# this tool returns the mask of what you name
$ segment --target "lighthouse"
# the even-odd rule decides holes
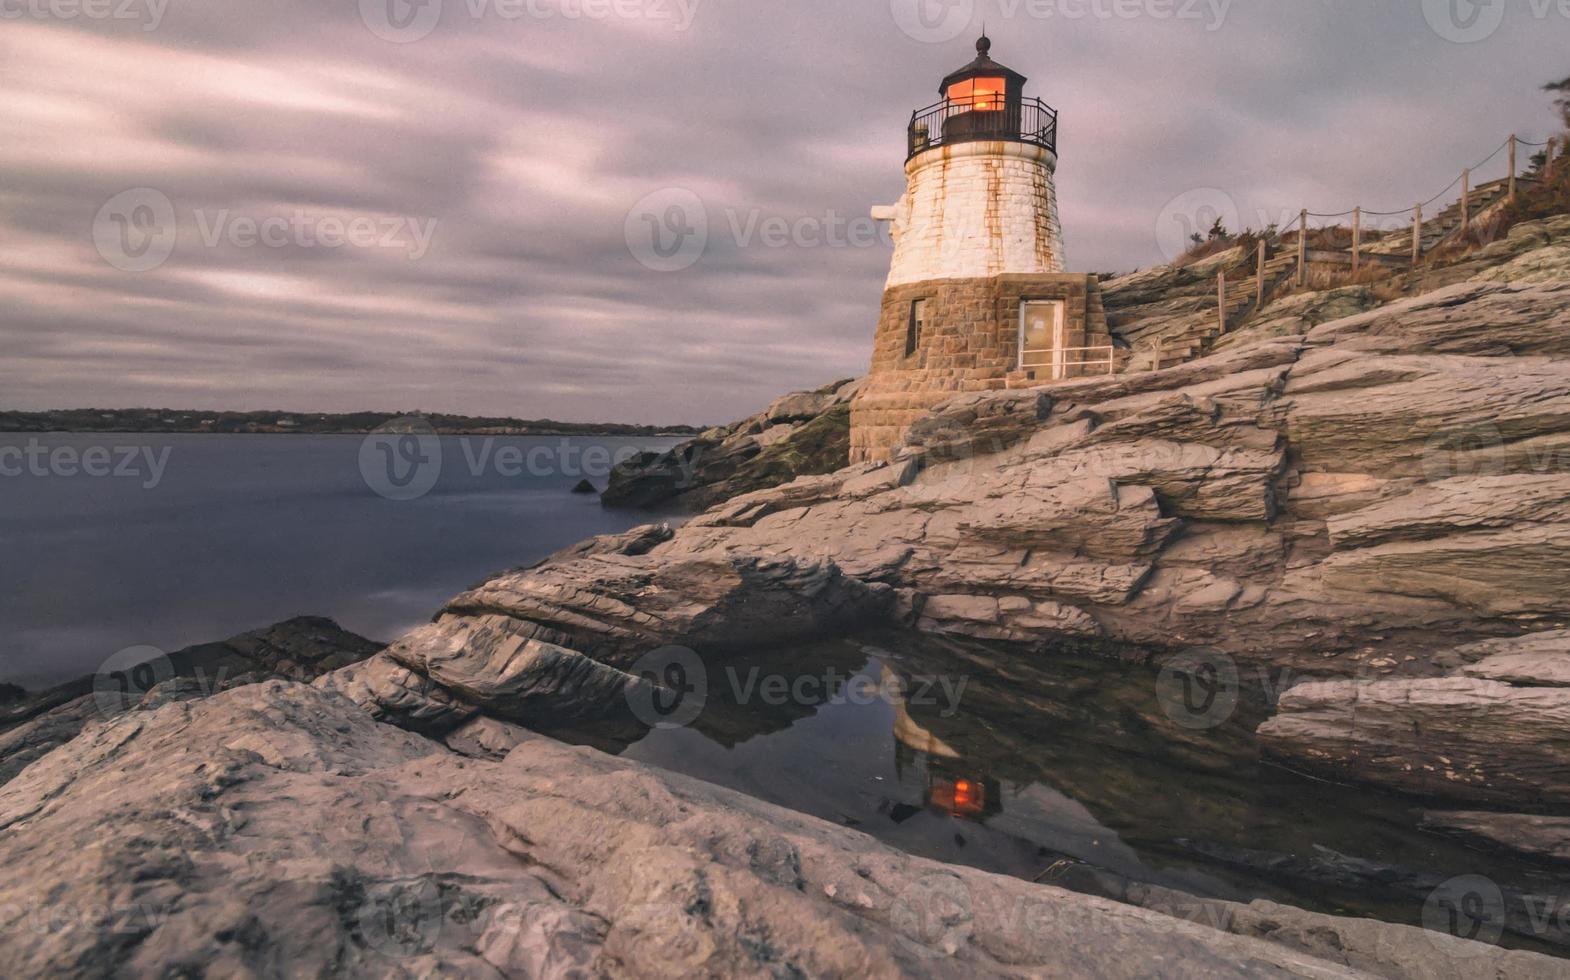
[[[943,79],[938,103],[913,112],[907,129],[906,190],[895,206],[875,208],[872,217],[891,222],[895,247],[883,297],[868,379],[852,403],[851,462],[888,460],[895,453],[911,423],[937,405],[961,393],[1047,385],[1113,371],[1118,363],[1094,275],[1066,273],[1056,194],[1058,114],[1043,101],[1025,96],[1026,77],[992,60],[990,39],[979,39],[976,59]]]

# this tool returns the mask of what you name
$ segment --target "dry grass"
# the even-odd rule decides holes
[[[1466,232],[1430,251],[1424,258],[1424,264],[1430,267],[1445,267],[1465,260],[1487,245],[1506,237],[1516,225],[1559,215],[1570,213],[1570,163],[1560,162],[1549,180],[1524,179],[1519,182],[1516,200],[1493,210],[1483,219],[1474,222]]]
[[[1516,201],[1507,204],[1499,213],[1499,235],[1506,234],[1516,224],[1570,213],[1570,163],[1562,159],[1557,162],[1552,175],[1548,180],[1537,179],[1518,181],[1518,192]]]
[[[1272,300],[1277,300],[1303,292],[1315,292],[1360,285],[1369,286],[1376,298],[1401,298],[1404,294],[1399,281],[1399,270],[1376,264],[1366,264],[1354,274],[1348,265],[1321,263],[1310,263],[1307,270],[1306,285],[1300,286],[1294,276],[1272,293]]]
[[[1234,241],[1230,238],[1218,238],[1203,242],[1192,247],[1172,262],[1173,268],[1183,268],[1220,253],[1234,247]]]
[[[1174,268],[1183,268],[1210,257],[1234,248],[1241,248],[1247,261],[1252,263],[1259,236],[1250,229],[1236,235],[1209,240],[1195,246],[1176,259],[1172,264]]]

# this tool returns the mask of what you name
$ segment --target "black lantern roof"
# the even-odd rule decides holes
[[[1028,79],[1025,76],[994,61],[990,56],[991,40],[984,35],[976,42],[977,57],[973,62],[946,77],[941,84],[939,91],[941,95],[946,95],[953,84],[977,77],[1002,77],[1006,79],[1008,91],[1012,93],[1019,93]]]
[[[1038,98],[1027,98],[1022,94],[1027,77],[992,60],[990,56],[991,41],[984,34],[976,43],[977,59],[943,79],[940,91],[941,99],[937,104],[913,111],[908,130],[908,159],[935,147],[981,141],[1004,141],[1034,144],[1056,153],[1057,112]],[[964,84],[976,79],[974,86]]]

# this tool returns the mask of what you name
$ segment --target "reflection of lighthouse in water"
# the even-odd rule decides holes
[[[908,771],[924,785],[924,806],[958,818],[981,821],[1002,812],[1002,795],[999,781],[970,770],[960,753],[913,719],[901,692],[904,688],[892,667],[885,661],[881,667],[881,688],[890,693],[895,711],[893,727],[896,775],[903,785]]]

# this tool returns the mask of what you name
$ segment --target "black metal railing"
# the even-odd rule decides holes
[[[1008,103],[998,96],[986,95],[962,99],[948,99],[913,113],[908,132],[908,159],[925,150],[938,146],[985,140],[1005,140],[1034,144],[1056,152],[1058,113],[1038,98],[1026,98],[1017,103]]]

